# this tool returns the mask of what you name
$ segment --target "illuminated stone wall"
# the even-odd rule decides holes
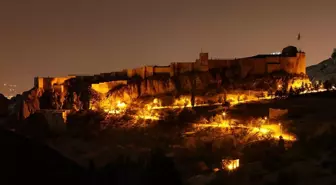
[[[154,66],[153,71],[154,74],[170,74],[171,72],[171,66]]]
[[[281,69],[282,69],[287,72],[293,74],[302,74],[300,73],[306,74],[306,58],[305,53],[297,53],[297,56],[295,57],[283,57],[281,60]]]
[[[108,92],[112,89],[120,85],[127,85],[127,81],[125,80],[120,80],[116,81],[104,82],[101,83],[93,84],[92,83],[91,88],[97,92],[104,94]]]
[[[44,90],[49,90],[55,87],[58,89],[62,90],[65,87],[61,87],[66,80],[73,78],[75,78],[75,76],[69,76],[67,77],[55,77],[57,78],[51,77],[35,77],[35,82],[34,86],[40,88]]]
[[[267,56],[243,58],[239,59],[225,60],[217,59],[219,60],[209,60],[209,69],[220,68],[227,68],[229,69],[235,66],[239,65],[242,79],[248,75],[260,75],[273,72],[282,70],[287,72],[291,74],[302,74],[300,73],[306,74],[306,58],[304,53],[297,53],[296,57],[273,56],[271,55]]]

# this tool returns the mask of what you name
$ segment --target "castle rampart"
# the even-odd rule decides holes
[[[94,80],[94,83],[122,80],[126,81],[132,77],[139,76],[143,79],[157,75],[164,75],[177,76],[184,73],[194,71],[200,71],[204,72],[219,69],[223,70],[230,74],[238,74],[242,78],[251,75],[263,75],[278,71],[284,71],[291,74],[306,74],[306,58],[305,53],[297,51],[296,47],[291,46],[284,48],[281,54],[270,54],[234,59],[209,59],[209,53],[200,53],[199,58],[194,61],[196,62],[176,62],[172,63],[168,66],[145,66],[133,69],[126,69],[120,72],[103,73],[98,75],[93,75],[92,78],[101,80]],[[53,78],[49,77],[45,78],[39,77],[35,77],[35,86],[45,90],[58,88],[62,91],[64,82],[69,79],[74,78],[79,78],[79,76],[71,75],[72,76]],[[92,76],[84,76],[90,78]]]

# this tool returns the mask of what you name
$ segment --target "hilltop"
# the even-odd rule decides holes
[[[336,79],[336,62],[332,59],[330,58],[323,61],[318,64],[310,66],[306,68],[309,78],[313,81],[317,81],[334,80]]]
[[[306,72],[309,77],[311,81],[321,81],[330,80],[335,82],[336,80],[336,48],[331,56],[331,57],[315,65],[310,66],[306,68]]]

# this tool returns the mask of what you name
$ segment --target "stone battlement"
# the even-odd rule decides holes
[[[168,74],[171,76],[176,76],[186,72],[195,71],[200,71],[204,72],[209,71],[215,69],[225,69],[229,71],[239,70],[235,72],[238,73],[241,78],[243,78],[249,75],[261,75],[271,73],[277,71],[284,71],[290,74],[306,74],[306,58],[304,52],[299,52],[296,47],[290,46],[283,49],[282,53],[278,54],[274,54],[258,55],[250,57],[241,58],[235,59],[209,59],[209,53],[200,53],[199,58],[194,61],[196,62],[176,62],[172,63],[168,66],[146,66],[134,69],[127,69],[127,76],[130,77],[139,76],[144,79],[151,76],[162,74]]]
[[[126,69],[120,72],[102,73],[97,75],[87,76],[77,76],[73,75],[65,77],[59,77],[55,78],[49,77],[44,78],[40,77],[35,77],[35,87],[41,88],[45,90],[53,89],[62,92],[64,91],[64,82],[73,78],[80,78],[84,80],[89,78],[96,87],[103,89],[98,85],[100,82],[117,81],[121,81],[123,85],[132,78],[137,76],[143,79],[153,76],[158,76],[163,75],[172,77],[173,76],[178,76],[184,73],[195,71],[207,72],[208,71],[221,71],[221,73],[225,73],[225,76],[229,77],[233,75],[244,78],[250,75],[263,75],[278,71],[284,71],[290,74],[306,74],[306,57],[304,52],[299,52],[295,46],[289,46],[284,48],[280,54],[270,54],[234,59],[209,59],[209,53],[200,53],[199,58],[192,62],[174,62],[167,66],[147,66],[131,69]]]

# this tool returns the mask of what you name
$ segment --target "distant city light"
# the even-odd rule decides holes
[[[271,53],[271,55],[280,55],[282,53],[280,52],[275,52]]]
[[[11,98],[16,96],[17,94],[16,87],[18,86],[14,84],[3,83],[3,84],[2,88],[0,85],[0,91],[6,98],[11,99]]]

